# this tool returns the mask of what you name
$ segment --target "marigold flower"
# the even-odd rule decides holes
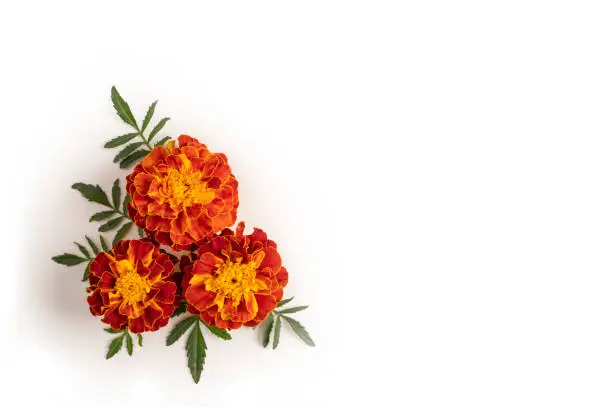
[[[208,324],[224,329],[235,329],[241,326],[255,326],[265,319],[283,297],[283,289],[288,281],[288,273],[282,263],[275,241],[268,240],[266,233],[256,227],[251,235],[243,235],[244,223],[240,222],[235,233],[229,229],[223,230],[219,235],[207,240],[198,249],[198,257],[193,264],[186,267],[183,282],[184,297],[188,304],[188,310],[193,313],[199,313],[202,320]]]
[[[173,260],[169,255],[161,251],[157,245],[147,240],[124,240],[117,243],[111,251],[99,253],[90,265],[89,281],[90,285],[87,290],[90,294],[87,299],[92,314],[96,316],[103,315],[102,322],[109,324],[113,329],[120,330],[127,328],[134,333],[140,333],[144,331],[154,331],[166,325],[175,308],[177,287],[176,283],[172,281],[175,267]]]
[[[211,153],[206,146],[185,134],[178,137],[178,148],[171,141],[164,147],[155,147],[135,168],[132,174],[127,177],[127,190],[131,200],[128,206],[128,213],[136,225],[147,232],[151,238],[176,250],[183,250],[211,235],[235,223],[237,210],[239,202],[237,190],[238,182],[231,172],[226,155],[219,153]]]

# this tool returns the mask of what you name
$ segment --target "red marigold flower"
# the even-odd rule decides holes
[[[229,229],[225,229],[217,236],[213,237],[202,244],[198,250],[198,257],[193,264],[186,267],[183,283],[184,296],[188,304],[188,311],[199,314],[203,321],[223,329],[235,329],[241,326],[255,326],[265,319],[283,297],[283,289],[288,281],[288,274],[282,262],[275,242],[268,239],[266,233],[256,227],[251,235],[243,235],[244,223],[240,222],[235,233]]]
[[[138,227],[146,231],[150,237],[161,244],[169,245],[176,250],[183,250],[207,237],[235,223],[238,204],[237,181],[231,172],[226,155],[219,153],[211,153],[206,146],[185,134],[178,137],[178,148],[171,141],[164,146],[155,147],[142,161],[127,178],[127,191],[131,198],[128,208],[128,213]]]
[[[134,333],[140,333],[144,331],[154,331],[166,325],[175,308],[177,285],[172,281],[175,265],[172,258],[167,254],[161,251],[157,245],[147,240],[124,240],[117,243],[111,251],[99,253],[90,265],[89,285],[87,292],[91,293],[87,299],[92,314],[96,316],[103,315],[102,322],[109,324],[113,329],[120,330],[127,328]]]

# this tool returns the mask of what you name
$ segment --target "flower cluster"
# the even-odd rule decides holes
[[[87,262],[84,279],[89,281],[87,302],[91,313],[108,326],[107,331],[118,336],[110,343],[107,358],[114,356],[124,345],[130,355],[133,351],[132,333],[138,337],[138,344],[142,347],[142,333],[155,331],[167,325],[171,319],[185,313],[190,314],[178,322],[167,337],[167,346],[172,344],[191,328],[186,347],[189,365],[194,381],[199,381],[203,366],[206,346],[200,327],[225,340],[232,339],[229,330],[264,325],[264,347],[273,339],[273,347],[278,346],[281,323],[285,321],[307,345],[315,346],[302,324],[288,315],[307,308],[303,306],[283,308],[292,298],[282,299],[289,276],[275,244],[262,229],[255,228],[251,234],[244,234],[245,224],[241,221],[233,231],[239,203],[238,183],[225,154],[212,152],[197,140],[187,135],[179,135],[177,142],[166,136],[155,143],[155,138],[169,119],[164,117],[146,136],[145,131],[154,113],[157,101],[151,105],[141,125],[137,123],[127,103],[113,87],[111,98],[118,116],[136,131],[110,140],[104,147],[111,148],[125,145],[115,158],[122,168],[135,167],[126,178],[125,198],[122,204],[120,180],[115,181],[110,199],[101,186],[81,183],[72,186],[90,201],[105,206],[105,210],[92,215],[89,221],[102,221],[100,232],[117,230],[110,248],[101,234],[99,245],[86,236],[93,255],[85,245],[75,243],[83,256],[65,253],[52,259],[68,267]],[[132,226],[136,227],[141,239],[125,239]],[[126,144],[139,136],[142,141]]]

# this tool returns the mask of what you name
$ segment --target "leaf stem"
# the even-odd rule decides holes
[[[146,138],[143,133],[140,129],[138,129],[138,133],[142,139],[143,141],[149,149],[150,152],[153,148]]]

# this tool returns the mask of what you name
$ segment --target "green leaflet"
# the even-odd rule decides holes
[[[98,229],[101,232],[106,232],[115,228],[119,226],[119,224],[123,221],[124,217],[119,217],[114,219],[113,219],[100,226]]]
[[[126,343],[126,349],[129,356],[132,356],[133,350],[133,340],[130,334],[126,331],[125,335]]]
[[[169,346],[178,340],[188,329],[192,325],[199,320],[199,316],[193,316],[182,320],[176,324],[169,334],[166,339],[166,345]]]
[[[188,364],[192,377],[195,383],[199,382],[203,368],[206,352],[206,345],[200,327],[199,323],[196,323],[189,336],[186,345]]]
[[[300,306],[279,310],[278,312],[282,314],[286,314],[295,313],[306,309],[310,306],[305,305],[307,306]]]
[[[86,239],[94,254],[94,256],[101,252],[99,248],[94,241],[87,236],[85,236]]]
[[[270,339],[271,334],[274,323],[274,317],[272,313],[269,313],[263,324],[264,328],[263,345],[264,348],[268,346]]]
[[[277,305],[277,309],[283,306],[288,303],[294,299],[294,297],[289,297],[291,298],[281,300]]]
[[[185,301],[182,301],[181,303],[175,310],[171,316],[171,318],[173,318],[182,314],[186,312],[186,309],[187,305]],[[139,234],[140,236],[141,231],[142,230],[138,229]],[[143,236],[141,235],[141,237],[145,237]]]
[[[89,220],[89,222],[97,221],[101,221],[113,216],[116,212],[112,210],[108,211],[104,211],[98,212],[91,216]]]
[[[147,141],[150,143],[157,134],[165,125],[170,119],[169,117],[164,117],[166,118],[161,119],[159,123],[154,127],[149,136]]]
[[[119,352],[123,344],[124,336],[125,335],[121,335],[114,339],[110,344],[108,348],[108,351],[106,355],[106,359],[109,359]]]
[[[127,222],[127,223],[123,225],[120,229],[118,229],[112,243],[114,247],[115,246],[117,242],[121,240],[127,233],[133,224],[132,222]]]
[[[106,242],[103,236],[101,234],[100,236],[100,243],[103,251],[108,252],[109,250]]]
[[[102,188],[98,185],[87,184],[83,183],[76,183],[72,185],[72,189],[79,191],[83,197],[87,199],[88,201],[95,202],[108,207],[111,207],[110,203],[106,194]]]
[[[120,162],[120,168],[124,169],[129,167],[130,166],[136,161],[140,159],[145,157],[149,152],[145,150],[137,150],[129,155]]]
[[[109,328],[104,328],[104,332],[105,331],[109,333],[114,334],[120,333],[123,331],[119,330],[114,330],[113,328],[107,327]]]
[[[274,323],[274,330],[273,345],[273,349],[276,349],[279,343],[280,336],[281,324],[282,320],[280,318],[276,317]]]
[[[131,199],[129,195],[127,194],[126,193],[122,206],[122,211],[125,216],[128,217],[127,206]]]
[[[83,282],[88,281],[88,279],[90,271],[91,261],[86,265],[86,267],[83,274],[82,279],[81,281]]]
[[[121,192],[119,183],[119,179],[115,179],[112,189],[112,193],[113,207],[118,210],[119,208],[120,200],[121,196]]]
[[[131,111],[129,106],[125,100],[121,96],[114,85],[111,90],[111,99],[114,107],[118,115],[123,121],[137,130],[138,130],[138,126]]]
[[[226,331],[217,327],[212,326],[207,324],[202,321],[209,331],[218,337],[224,340],[231,340],[232,338],[230,334]]]
[[[285,315],[281,315],[281,318],[287,321],[292,329],[300,338],[304,342],[308,345],[314,347],[315,343],[314,342],[306,330],[298,321]]]
[[[167,141],[171,139],[171,137],[167,136],[165,136],[157,142],[156,141],[155,146],[160,146],[164,145]]]
[[[132,143],[126,146],[114,157],[113,162],[117,163],[125,158],[131,153],[141,146],[143,146],[145,142],[135,142],[137,143]]]
[[[73,254],[68,253],[64,253],[64,254],[52,257],[53,258],[51,259],[57,263],[67,266],[72,266],[77,265],[84,262],[86,262],[89,260],[86,258],[82,258]]]
[[[89,258],[91,257],[87,249],[82,245],[76,242],[73,242],[77,247],[79,250],[85,257]]]
[[[143,338],[141,334],[139,334],[141,333],[137,334],[138,339],[138,343],[139,347],[142,347],[143,345]]]
[[[139,136],[139,133],[128,133],[117,137],[110,140],[104,144],[104,148],[112,148],[120,146],[130,141],[136,137]]]
[[[158,101],[154,101],[150,106],[147,111],[146,115],[144,119],[141,127],[141,131],[144,132],[152,117],[154,113]]]

